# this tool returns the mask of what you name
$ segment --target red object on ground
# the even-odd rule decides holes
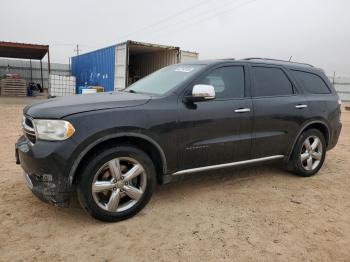
[[[18,74],[6,74],[5,76],[6,78],[15,79],[21,79],[21,76]]]

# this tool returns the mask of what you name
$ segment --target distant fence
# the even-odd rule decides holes
[[[341,100],[346,102],[350,102],[350,77],[343,77],[339,76],[334,79],[332,78],[334,77],[329,77],[330,80],[333,84]]]
[[[28,82],[32,80],[33,81],[41,84],[41,79],[40,62],[35,60],[32,61],[32,70],[30,70],[30,61],[28,60],[10,59],[0,58],[0,76],[7,74],[19,74],[22,78]],[[342,101],[350,102],[350,76],[336,76],[334,80],[332,76],[328,76],[330,80],[333,84]],[[55,75],[66,76],[70,76],[71,74],[70,68],[68,64],[51,63],[51,74]],[[48,88],[49,84],[48,64],[45,62],[43,62],[43,72],[44,88]]]
[[[41,79],[40,62],[36,60],[32,60],[32,70],[30,70],[30,60],[9,59],[1,58],[0,61],[0,76],[7,74],[19,74],[25,81],[26,79],[27,85],[31,81],[41,84]],[[51,63],[51,74],[56,75],[66,76],[70,76],[71,72],[68,64]],[[48,88],[48,64],[45,62],[42,63],[43,71],[44,88]]]
[[[334,86],[339,96],[342,101],[350,102],[350,83],[340,84],[335,83]]]

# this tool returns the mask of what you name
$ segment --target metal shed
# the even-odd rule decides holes
[[[42,87],[44,87],[42,68],[42,60],[45,56],[47,53],[48,57],[48,68],[49,74],[51,70],[50,66],[50,62],[49,45],[26,44],[26,43],[4,42],[0,41],[0,57],[12,58],[23,59],[30,59],[30,64],[32,59],[33,60],[40,60],[41,79]]]
[[[0,58],[0,76],[7,74],[19,74],[23,80],[24,80],[28,83],[32,81],[40,84],[42,79],[41,70],[43,75],[43,85],[45,88],[49,87],[49,80],[48,65],[44,58],[41,66],[40,61],[35,60],[21,59]],[[70,76],[71,74],[70,65],[68,64],[52,63],[51,61],[50,66],[51,74],[55,75],[59,75]],[[40,69],[42,65],[42,70]]]
[[[181,51],[179,47],[161,45],[139,42],[128,40],[128,41],[81,55],[72,58],[72,73],[76,78],[77,82],[77,86],[90,85],[99,85],[104,87],[106,91],[121,90],[134,82],[151,73],[161,68],[171,64],[198,59],[198,52]]]

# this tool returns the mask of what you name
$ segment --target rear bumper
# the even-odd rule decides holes
[[[334,128],[330,143],[328,145],[328,150],[329,150],[335,147],[338,142],[339,138],[342,128],[342,124],[339,122],[337,126]]]
[[[70,190],[71,186],[68,179],[67,170],[69,170],[67,163],[70,162],[63,158],[69,156],[69,150],[74,147],[66,144],[64,145],[60,142],[57,143],[53,142],[40,142],[32,146],[23,135],[17,142],[15,151],[16,163],[21,165],[21,166],[24,171],[24,176],[26,184],[37,197],[42,200],[51,204],[59,206],[68,206],[71,193]],[[61,154],[62,146],[64,147],[64,155]]]

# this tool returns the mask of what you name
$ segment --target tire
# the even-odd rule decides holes
[[[327,148],[324,136],[319,130],[315,129],[310,129],[303,132],[299,137],[294,147],[291,158],[289,162],[289,169],[299,176],[305,177],[309,177],[315,175],[319,171],[322,166],[324,162]],[[309,143],[306,143],[308,139]],[[317,145],[316,140],[318,143]]]
[[[146,153],[132,146],[125,145],[112,148],[106,148],[94,155],[82,169],[79,175],[77,190],[78,199],[82,207],[93,217],[99,220],[110,222],[115,222],[130,218],[143,209],[150,199],[154,190],[156,182],[156,173],[153,163]]]

